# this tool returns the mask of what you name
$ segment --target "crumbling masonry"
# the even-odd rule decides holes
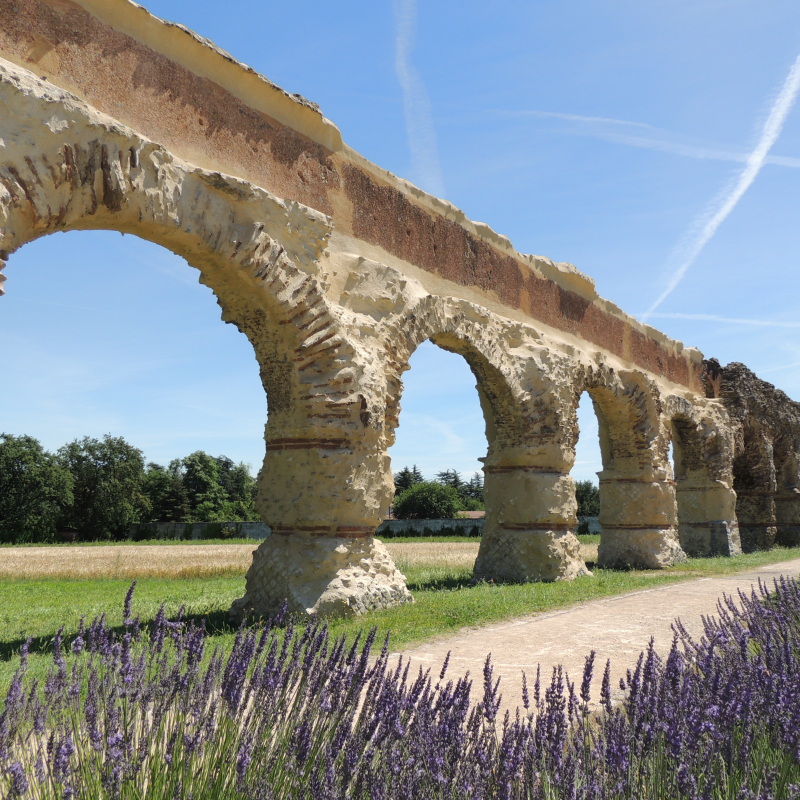
[[[113,229],[154,241],[185,258],[217,296],[224,320],[237,326],[253,344],[268,402],[265,460],[259,478],[259,512],[275,533],[257,549],[236,613],[269,613],[285,601],[297,612],[359,613],[411,600],[403,578],[374,532],[393,499],[393,483],[388,454],[399,418],[403,374],[415,349],[426,340],[465,357],[475,376],[486,423],[485,490],[487,517],[474,575],[479,578],[514,581],[569,579],[587,573],[574,535],[576,506],[572,477],[579,397],[588,391],[601,424],[601,566],[663,567],[694,554],[731,554],[780,542],[800,543],[800,407],[738,364],[723,367],[629,316],[596,294],[594,282],[571,266],[516,252],[505,237],[369,162],[345,145],[338,130],[313,104],[284,91],[183,27],[163,22],[128,0],[0,0],[0,266],[27,242],[60,230]],[[668,454],[674,441],[676,475]]]

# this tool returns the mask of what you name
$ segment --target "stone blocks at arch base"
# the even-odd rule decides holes
[[[252,343],[268,402],[265,460],[259,476],[258,511],[275,532],[256,552],[236,614],[268,615],[287,603],[297,613],[357,614],[410,601],[405,581],[374,534],[392,502],[393,482],[388,453],[399,421],[402,379],[412,353],[426,339],[465,358],[475,376],[487,431],[485,494],[488,513],[474,575],[490,580],[568,580],[587,574],[574,533],[577,521],[573,478],[579,397],[588,391],[598,415],[602,456],[599,566],[662,568],[691,555],[712,555],[800,541],[800,407],[738,364],[723,367],[634,319],[597,294],[593,281],[570,265],[520,253],[500,234],[358,156],[313,104],[284,92],[185,28],[162,22],[128,0],[18,0],[0,23],[0,268],[28,241],[66,229],[112,229],[143,236],[183,256],[216,295],[224,321],[235,325]]]
[[[352,539],[320,536],[300,532],[288,535],[274,534],[263,542],[256,551],[246,577],[245,596],[233,603],[231,614],[240,617],[255,617],[269,615],[286,603],[288,612],[303,615],[352,616],[413,601],[404,579],[381,542],[371,537]]]

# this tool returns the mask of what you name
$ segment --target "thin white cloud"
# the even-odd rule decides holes
[[[700,313],[679,313],[653,312],[648,315],[655,318],[671,319],[679,319],[718,322],[723,323],[767,327],[792,328],[800,328],[800,322],[790,322],[767,320],[760,320],[741,318],[732,318]]]
[[[395,55],[395,70],[402,90],[408,142],[411,158],[412,180],[424,189],[437,197],[444,197],[445,193],[443,175],[439,157],[437,139],[429,97],[423,81],[411,62],[411,54],[416,26],[417,12],[416,0],[394,0],[394,12],[396,28]]]
[[[757,374],[759,377],[764,374],[776,371],[787,369],[794,367],[800,366],[800,361],[796,361],[791,363],[763,370],[759,370]]]
[[[705,147],[662,138],[657,139],[644,136],[621,133],[613,128],[625,127],[643,129],[666,136],[671,136],[670,132],[642,122],[612,118],[591,116],[534,110],[523,110],[511,111],[493,110],[493,113],[514,117],[550,118],[579,123],[578,127],[568,131],[568,134],[598,139],[612,143],[703,160],[715,160],[746,164],[750,157],[749,153],[710,147]],[[764,163],[800,169],[800,158],[780,156],[766,156]]]
[[[599,138],[610,142],[703,160],[716,160],[747,164],[751,157],[751,154],[694,146],[681,143],[626,135],[609,132],[596,131],[589,134],[595,138]],[[767,156],[762,162],[766,163],[794,168],[800,168],[800,158],[776,156]]]
[[[516,110],[506,111],[500,110],[493,112],[500,114],[517,117],[551,118],[584,123],[599,123],[652,129],[653,126],[645,123],[606,117],[588,116],[566,113],[535,110]]]
[[[736,205],[755,179],[763,166],[770,150],[781,133],[785,120],[795,101],[800,87],[800,56],[798,56],[791,69],[765,123],[759,142],[748,158],[745,167],[732,189],[721,196],[691,229],[692,233],[686,243],[681,243],[673,255],[671,261],[680,260],[666,288],[642,318],[646,319],[672,293],[705,246]]]
[[[13,300],[17,302],[32,303],[38,305],[45,305],[70,309],[71,310],[79,310],[93,312],[95,309],[83,306],[64,303],[58,303],[23,297],[18,296],[14,296]]]

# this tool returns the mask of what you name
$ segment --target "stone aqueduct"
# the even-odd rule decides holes
[[[70,229],[113,229],[156,242],[185,258],[217,296],[224,320],[237,326],[253,344],[268,402],[265,461],[259,477],[259,511],[274,533],[255,552],[238,612],[268,613],[288,597],[292,610],[356,614],[410,600],[404,580],[374,532],[394,496],[389,456],[400,409],[403,373],[415,348],[427,340],[465,357],[476,378],[489,444],[485,464],[486,523],[474,574],[480,578],[512,581],[570,579],[586,572],[575,536],[576,514],[572,468],[577,437],[576,406],[583,391],[589,392],[599,419],[602,457],[600,565],[659,568],[691,555],[728,554],[800,540],[800,406],[738,364],[723,367],[629,316],[596,293],[594,282],[571,266],[516,252],[505,237],[369,162],[345,145],[338,130],[310,102],[284,91],[183,27],[161,21],[128,0],[0,0],[0,268],[18,248],[39,236]],[[668,455],[675,442],[675,475]]]

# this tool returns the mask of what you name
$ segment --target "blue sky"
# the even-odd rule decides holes
[[[341,129],[346,142],[380,165],[449,200],[510,238],[519,250],[573,263],[596,280],[599,292],[628,311],[722,362],[741,361],[800,401],[800,109],[792,102],[800,77],[800,4],[786,0],[654,0],[650,2],[422,2],[272,3],[229,0],[224,7],[204,0],[148,0],[151,12],[194,28],[283,87],[314,100]],[[200,449],[260,466],[266,407],[250,345],[234,328],[222,324],[213,297],[184,263],[163,249],[129,236],[98,232],[61,234],[32,243],[11,257],[0,312],[4,396],[0,430],[34,435],[51,450],[80,435],[120,434],[161,463]],[[393,459],[394,468],[416,462],[427,476],[449,467],[471,474],[485,451],[484,427],[471,373],[458,357],[425,344],[412,359]],[[595,420],[584,399],[575,478],[591,477],[600,468]]]

